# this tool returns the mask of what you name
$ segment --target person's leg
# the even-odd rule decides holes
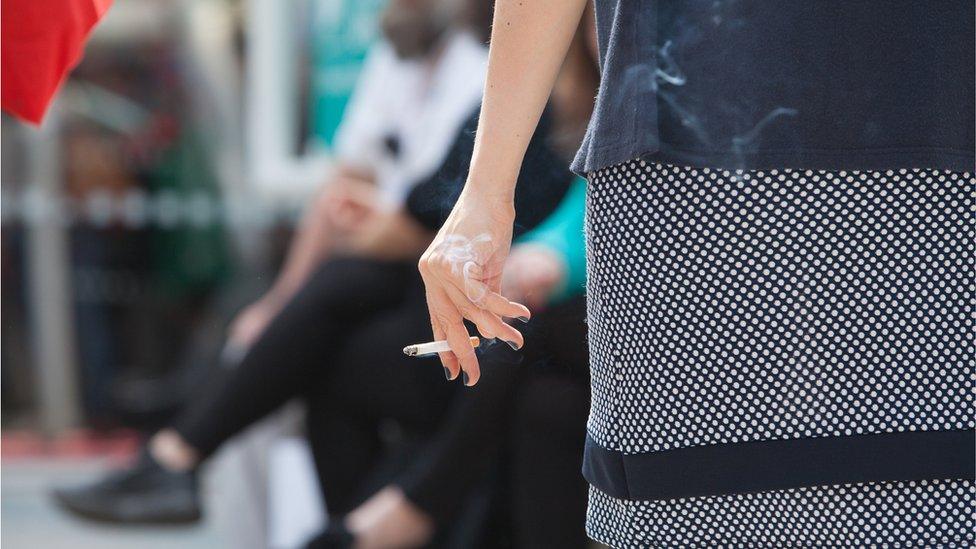
[[[307,431],[316,461],[322,490],[330,511],[347,512],[369,494],[361,489],[365,472],[370,471],[377,457],[357,457],[352,454],[368,455],[367,447],[378,451],[377,432],[381,423],[390,423],[411,436],[428,436],[441,421],[455,387],[445,380],[437,361],[406,357],[401,350],[408,343],[425,340],[430,337],[429,319],[425,309],[418,275],[413,295],[398,308],[378,314],[355,328],[348,336],[345,347],[333,357],[334,361],[326,379],[306,393],[308,414]],[[345,436],[352,436],[357,441],[355,453],[347,450]],[[347,431],[365,431],[372,428],[371,439]]]
[[[356,328],[322,391],[312,392],[308,397],[307,433],[312,447],[322,491],[334,528],[345,528],[357,535],[357,543],[366,543],[371,513],[360,512],[342,517],[355,509],[362,512],[362,503],[402,470],[409,456],[401,453],[407,441],[428,437],[447,415],[445,411],[452,397],[461,387],[445,380],[440,365],[435,361],[403,356],[402,349],[405,344],[430,338],[429,319],[423,306],[423,297],[418,279],[415,295],[396,310],[383,313]],[[420,511],[401,508],[396,528],[397,542],[408,545],[426,542],[433,530],[432,522]],[[391,445],[388,436],[381,443],[379,433],[381,425],[396,425],[401,434],[400,441]],[[385,498],[380,507],[385,507],[393,500]],[[329,532],[325,537],[337,535]]]
[[[415,266],[407,263],[385,263],[350,258],[330,260],[322,265],[305,287],[280,314],[238,366],[217,379],[216,386],[205,386],[173,428],[155,434],[135,466],[82,487],[55,490],[54,496],[63,507],[74,514],[112,522],[185,522],[195,520],[200,514],[193,471],[200,460],[208,456],[224,441],[315,383],[320,374],[329,370],[349,330],[378,311],[398,306],[408,284],[416,285]]]
[[[356,536],[357,546],[369,549],[394,546],[418,547],[433,543],[451,543],[461,546],[469,546],[482,535],[491,532],[493,537],[505,537],[496,526],[488,526],[485,511],[488,506],[487,482],[497,463],[509,412],[507,401],[522,372],[517,353],[505,345],[495,345],[481,357],[483,367],[481,381],[474,387],[458,387],[450,405],[440,416],[436,432],[424,438],[396,474],[383,477],[380,484],[369,485],[369,498],[349,514],[347,523]]]
[[[320,487],[330,518],[344,515],[354,508],[363,482],[375,466],[382,452],[382,445],[377,424],[370,418],[359,416],[332,404],[317,403],[307,406],[306,431],[312,451]]]
[[[441,526],[449,524],[459,511],[460,503],[490,472],[497,460],[507,432],[513,392],[531,360],[503,344],[495,344],[478,357],[483,365],[480,382],[473,387],[467,387],[455,397],[448,411],[442,419],[437,432],[417,454],[410,467],[395,480],[410,501],[432,517]],[[535,344],[530,329],[526,331],[526,347],[528,354]]]
[[[577,379],[560,375],[528,376],[520,386],[513,407],[511,458],[511,509],[516,548],[548,547],[585,548],[588,544],[584,528],[587,497],[587,484],[581,473],[586,421],[589,405],[589,389]]]
[[[523,327],[526,343],[523,351],[517,352],[504,345],[493,345],[481,354],[482,377],[478,385],[458,391],[447,410],[437,418],[437,429],[411,458],[409,465],[349,516],[350,527],[357,532],[357,542],[368,547],[419,542],[423,537],[407,537],[405,531],[421,532],[432,523],[443,528],[451,525],[474,489],[490,474],[499,450],[509,438],[509,420],[512,413],[511,399],[529,370],[557,368],[563,376],[574,368],[586,368],[585,336],[582,330],[582,302],[572,306],[558,307],[537,316],[532,323]],[[554,355],[550,347],[568,337],[579,339]],[[424,316],[417,323],[423,331],[429,330]],[[543,364],[553,362],[553,356],[561,358],[561,366]],[[423,361],[403,360],[406,367]],[[574,444],[582,444],[582,438],[573,437]],[[403,336],[382,338],[402,341]],[[354,352],[358,345],[351,345],[347,351]],[[390,330],[402,329],[391,323]],[[559,476],[569,479],[561,469]],[[376,335],[384,330],[370,330]],[[578,423],[570,419],[570,426]]]
[[[219,387],[202,395],[191,408],[177,420],[174,427],[180,438],[202,458],[210,454],[223,442],[254,421],[275,409],[291,398],[305,394],[309,386],[323,383],[345,344],[345,338],[356,326],[383,309],[397,306],[402,299],[412,265],[346,258],[326,261],[271,323],[235,369]]]
[[[548,360],[536,366],[521,380],[513,400],[510,435],[511,508],[516,546],[525,548],[548,547],[585,548],[589,545],[583,528],[587,499],[587,485],[581,473],[586,423],[589,409],[588,360],[584,319],[585,309],[580,299],[551,308],[543,315],[539,315],[541,334]]]

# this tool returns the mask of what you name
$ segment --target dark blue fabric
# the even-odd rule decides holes
[[[594,486],[610,496],[620,499],[651,500],[753,492],[834,484],[935,479],[976,479],[976,433],[972,430],[953,431],[925,431],[768,441],[702,446],[639,454],[625,454],[603,448],[588,436],[584,452],[583,476]]]
[[[857,169],[922,168],[970,171],[974,166],[974,64],[974,1],[964,0],[595,0],[603,78],[588,132],[572,167],[579,174],[640,157],[673,164],[750,169],[768,168]]]
[[[514,200],[516,215],[513,228],[513,238],[517,238],[537,225],[556,209],[575,177],[566,167],[565,161],[550,144],[551,118],[548,108],[543,114],[528,146],[518,178]],[[407,214],[424,227],[436,232],[443,224],[451,212],[465,184],[474,147],[475,134],[480,112],[480,106],[472,114],[459,132],[443,163],[433,175],[413,187],[406,198],[405,209]]]

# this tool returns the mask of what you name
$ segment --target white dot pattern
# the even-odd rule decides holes
[[[973,547],[976,528],[976,487],[972,481],[934,481],[874,483],[825,486],[734,495],[712,496],[654,501],[632,501],[615,499],[591,487],[586,531],[591,538],[616,548],[686,547],[703,548],[812,548],[913,547],[940,548]]]
[[[628,454],[708,444],[921,430],[973,429],[972,268],[974,179],[971,174],[918,170],[872,172],[746,171],[682,168],[636,161],[591,173],[587,208],[588,306],[593,390],[588,432],[601,446]],[[869,483],[654,501],[620,501],[592,488],[586,529],[593,538],[615,547],[956,547],[973,545],[975,487],[972,481]]]
[[[595,441],[607,449],[633,454],[709,444],[923,430],[973,429],[972,317],[973,175],[966,173],[918,170],[829,172],[788,170],[732,171],[675,167],[636,160],[592,173],[587,205],[588,302],[593,400],[587,429]]]

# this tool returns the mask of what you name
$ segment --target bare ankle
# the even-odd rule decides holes
[[[197,451],[184,440],[175,430],[165,429],[155,434],[149,441],[148,448],[150,455],[161,465],[170,471],[179,472],[189,471],[196,466],[199,460]]]
[[[434,524],[430,517],[410,501],[398,486],[387,486],[347,516],[346,526],[356,535],[356,549],[384,549],[392,547],[421,547],[428,543],[434,532]]]

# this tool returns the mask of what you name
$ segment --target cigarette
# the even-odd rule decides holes
[[[432,342],[410,345],[404,348],[403,351],[407,356],[416,357],[426,356],[442,352],[449,352],[451,349],[446,339]],[[477,337],[470,337],[469,341],[472,347],[478,347],[480,344],[480,339]]]

